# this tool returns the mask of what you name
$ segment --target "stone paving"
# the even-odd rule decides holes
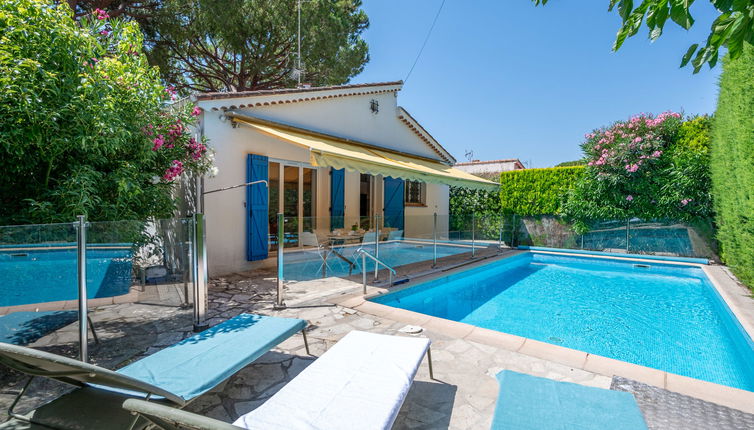
[[[412,336],[401,331],[405,324],[329,303],[325,295],[334,292],[357,292],[361,285],[345,280],[331,279],[309,283],[292,283],[286,287],[289,307],[281,311],[273,310],[275,282],[272,272],[256,271],[213,280],[210,285],[209,322],[213,325],[244,312],[306,319],[311,323],[307,332],[312,356],[306,355],[302,336],[297,334],[188,406],[187,410],[229,422],[260,405],[352,329],[401,336]],[[503,368],[558,380],[605,388],[610,388],[612,378],[541,359],[428,330],[413,335],[431,338],[435,380],[429,378],[425,359],[393,428],[398,429],[489,429],[498,391],[495,374]],[[152,287],[138,303],[112,305],[98,308],[91,313],[102,343],[90,346],[93,363],[109,368],[117,368],[192,335],[191,309],[182,305],[183,299],[179,286],[165,286],[158,288]],[[76,352],[77,325],[73,324],[40,339],[30,346],[73,356]],[[39,381],[18,409],[28,410],[65,392],[68,388],[54,382]],[[22,382],[21,377],[0,368],[0,408],[5,409]]]
[[[295,297],[311,297],[311,290],[321,289],[327,282],[310,284],[310,290],[306,290],[306,283],[292,284],[286,289],[293,305],[282,311],[272,311],[275,283],[271,273],[257,272],[212,280],[210,290],[209,323],[215,324],[244,312],[302,318],[311,322],[307,332],[313,357],[306,355],[302,336],[295,335],[212,391],[189,405],[188,410],[227,421],[231,421],[261,404],[351,330],[409,336],[399,331],[406,325],[360,313],[351,309],[330,304],[320,298],[302,302]],[[607,388],[610,384],[610,378],[524,355],[424,330],[419,336],[426,336],[433,340],[432,346],[435,380],[429,378],[427,364],[423,363],[394,428],[399,429],[472,429],[489,427],[498,389],[494,375],[504,368],[547,377]],[[138,303],[103,306],[90,313],[102,343],[90,346],[92,362],[108,368],[117,368],[191,335],[191,310],[181,306],[180,288],[162,288],[161,293]],[[77,325],[73,324],[38,340],[30,346],[75,357],[77,349]],[[20,411],[28,410],[65,392],[70,388],[54,382],[38,381],[27,398],[19,406]],[[22,377],[2,369],[0,395],[0,407],[4,410],[23,381]]]

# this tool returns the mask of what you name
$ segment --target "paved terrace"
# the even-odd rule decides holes
[[[286,291],[289,308],[282,311],[272,310],[275,282],[272,272],[257,271],[212,280],[210,286],[210,324],[215,324],[244,312],[307,319],[310,323],[308,334],[313,357],[305,354],[302,336],[296,335],[190,405],[186,409],[228,422],[260,405],[352,329],[401,336],[426,336],[432,340],[435,380],[430,380],[425,360],[394,427],[398,429],[489,429],[498,391],[494,375],[503,368],[539,376],[603,388],[610,388],[634,392],[651,429],[754,428],[754,416],[622,378],[613,378],[501,348],[473,340],[474,336],[437,327],[424,327],[419,334],[406,334],[406,323],[366,314],[348,307],[348,292],[358,292],[361,286],[353,281],[332,278],[324,280],[289,284]],[[152,287],[135,303],[99,307],[91,313],[101,339],[101,344],[91,346],[92,362],[110,368],[117,368],[191,335],[191,310],[181,306],[183,286]],[[35,342],[32,347],[75,356],[77,346],[77,324],[72,324]],[[22,411],[58,396],[69,388],[51,381],[36,381],[30,396],[19,406]],[[0,370],[0,407],[4,410],[23,381],[19,375],[8,373],[4,368]]]

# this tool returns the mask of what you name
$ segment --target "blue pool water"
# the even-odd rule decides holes
[[[375,298],[375,302],[504,332],[745,390],[754,391],[754,344],[731,313],[700,268],[654,263],[642,268],[629,261],[525,253]]]
[[[381,243],[379,247],[379,258],[388,265],[392,267],[397,267],[408,264],[424,261],[429,261],[433,259],[433,243],[406,240]],[[315,250],[285,253],[284,274],[284,279],[302,281],[322,278],[322,259]],[[327,257],[327,276],[341,277],[349,275],[349,264],[333,253],[329,253]],[[356,264],[352,274],[361,273],[361,258],[354,257],[359,245],[336,247],[336,251],[346,259]],[[458,254],[472,252],[469,246],[437,244],[437,257],[441,258]],[[367,259],[367,266],[369,270],[374,270],[374,263]],[[367,251],[374,254],[374,245],[364,246]]]
[[[7,306],[78,299],[76,249],[71,249],[46,250],[0,251],[0,306]],[[89,298],[111,297],[128,293],[131,282],[132,259],[130,249],[109,249],[98,250],[88,249],[87,254],[87,294]]]

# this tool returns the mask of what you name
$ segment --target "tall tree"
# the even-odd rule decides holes
[[[292,0],[228,0],[220,2],[212,0],[164,0],[153,24],[144,28],[148,41],[150,63],[160,66],[164,80],[180,89],[195,91],[238,91],[290,87],[296,84],[297,54],[298,1]],[[369,58],[367,45],[360,35],[368,26],[368,18],[360,8],[362,0],[301,0],[301,56],[304,82],[319,85],[343,84],[361,71]]]
[[[745,43],[754,46],[754,0],[709,0],[720,14],[711,25],[710,33],[704,45],[694,44],[690,46],[681,61],[681,68],[691,63],[696,74],[707,63],[712,69],[718,61],[720,48],[726,47],[732,61],[741,55]],[[648,27],[650,40],[655,40],[660,37],[668,18],[684,29],[688,29],[695,23],[689,9],[695,0],[642,0],[637,6],[633,0],[609,0],[608,11],[616,9],[622,20],[622,24],[618,32],[612,50],[617,51],[627,38],[637,34],[643,23]],[[537,5],[545,5],[549,0],[531,0]]]

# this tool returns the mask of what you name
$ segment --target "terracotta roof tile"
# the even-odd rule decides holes
[[[277,95],[301,93],[306,93],[347,89],[351,89],[372,87],[394,85],[402,85],[404,81],[393,81],[389,82],[354,84],[320,87],[300,88],[287,88],[263,90],[232,92],[217,92],[197,93],[192,96],[196,101],[249,97],[271,95]]]

